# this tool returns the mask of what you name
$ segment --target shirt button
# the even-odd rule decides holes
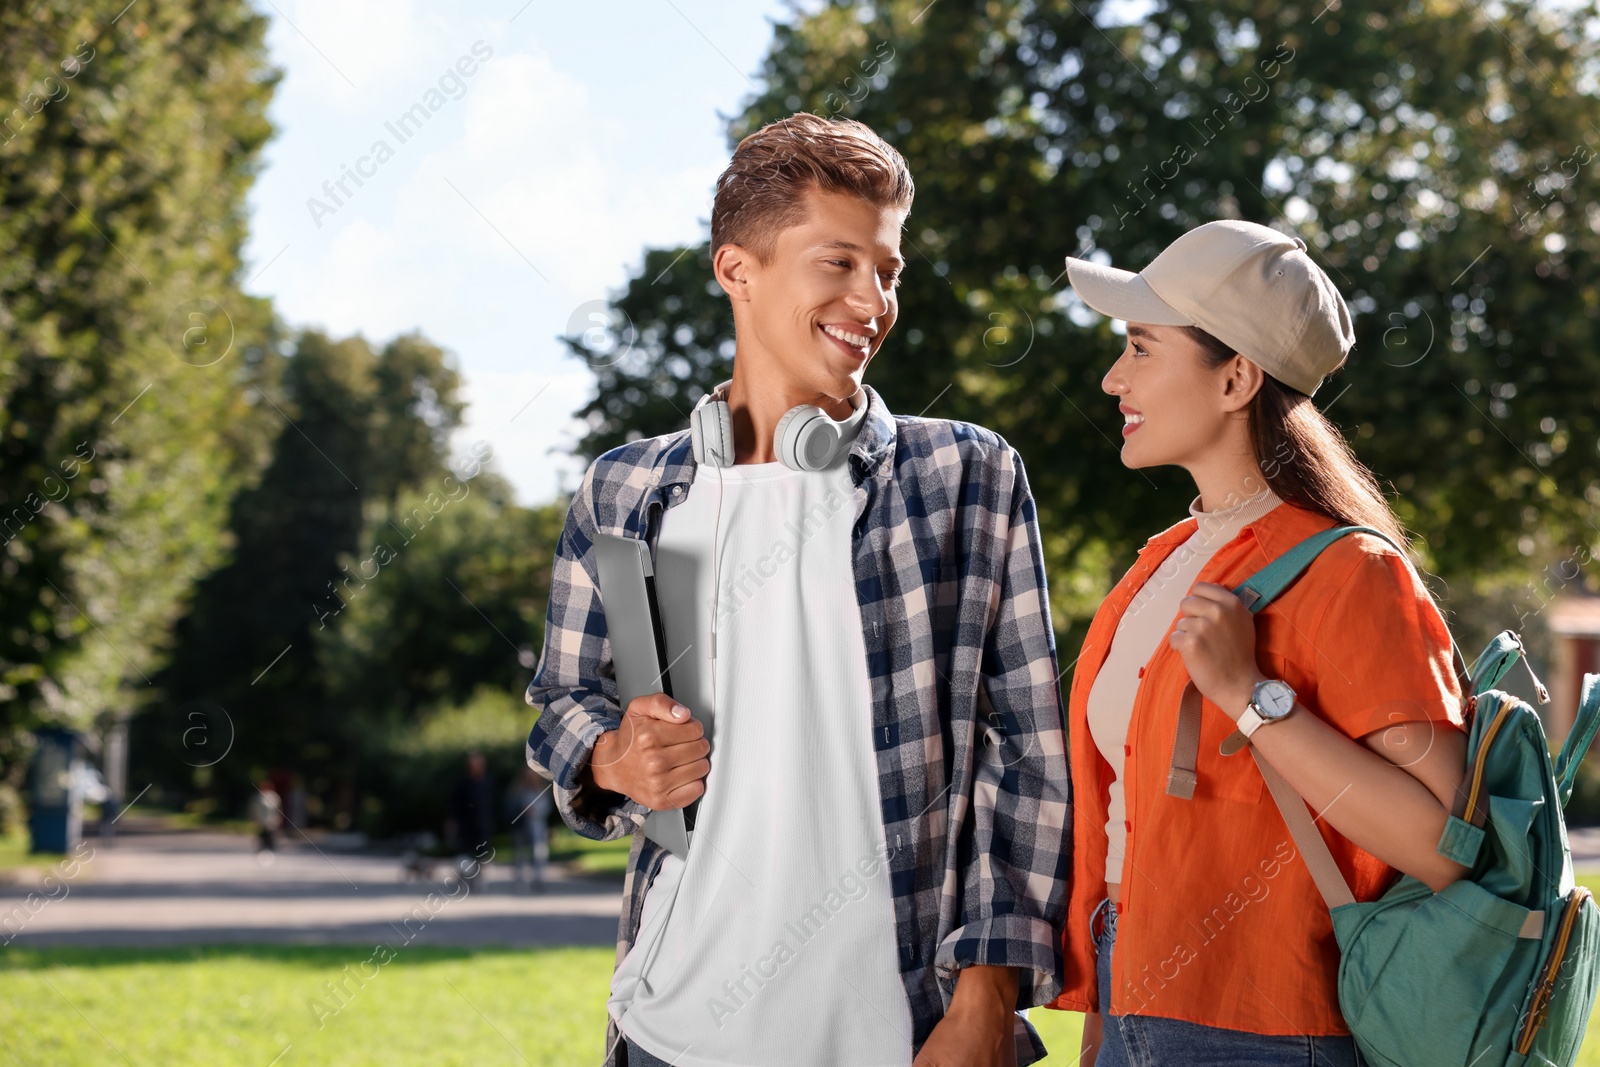
[[[1132,745],[1126,744],[1122,747],[1124,747],[1124,752],[1125,756],[1130,756],[1132,751],[1131,746]]]
[[[672,490],[674,495],[681,495],[683,488],[681,485],[675,485]]]
[[[1124,820],[1125,832],[1131,833],[1132,829],[1132,825],[1131,821]]]
[[[1141,679],[1145,676],[1145,667],[1140,667],[1137,673],[1137,677]]]

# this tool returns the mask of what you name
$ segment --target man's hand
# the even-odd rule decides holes
[[[961,969],[949,1010],[933,1030],[915,1058],[913,1067],[1015,1067],[1016,1057],[1014,1032],[1018,977],[1015,967],[969,965]]]
[[[702,725],[691,717],[689,710],[662,692],[634,698],[625,711],[619,728],[602,734],[582,775],[598,789],[619,793],[653,810],[671,810],[685,807],[705,792],[704,780],[709,770],[710,743],[704,739]]]

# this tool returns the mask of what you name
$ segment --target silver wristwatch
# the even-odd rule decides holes
[[[1251,701],[1236,723],[1239,733],[1248,738],[1262,725],[1280,721],[1292,713],[1296,705],[1296,692],[1282,680],[1268,679],[1257,683],[1253,690]]]

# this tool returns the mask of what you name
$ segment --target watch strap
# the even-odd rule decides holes
[[[1269,721],[1258,712],[1256,704],[1252,701],[1236,721],[1238,732],[1246,738],[1251,737],[1256,730]]]

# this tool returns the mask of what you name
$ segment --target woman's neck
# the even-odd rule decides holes
[[[1268,487],[1268,483],[1252,453],[1242,455],[1220,456],[1211,462],[1185,465],[1196,484],[1202,510],[1206,512],[1220,511],[1260,495]]]

